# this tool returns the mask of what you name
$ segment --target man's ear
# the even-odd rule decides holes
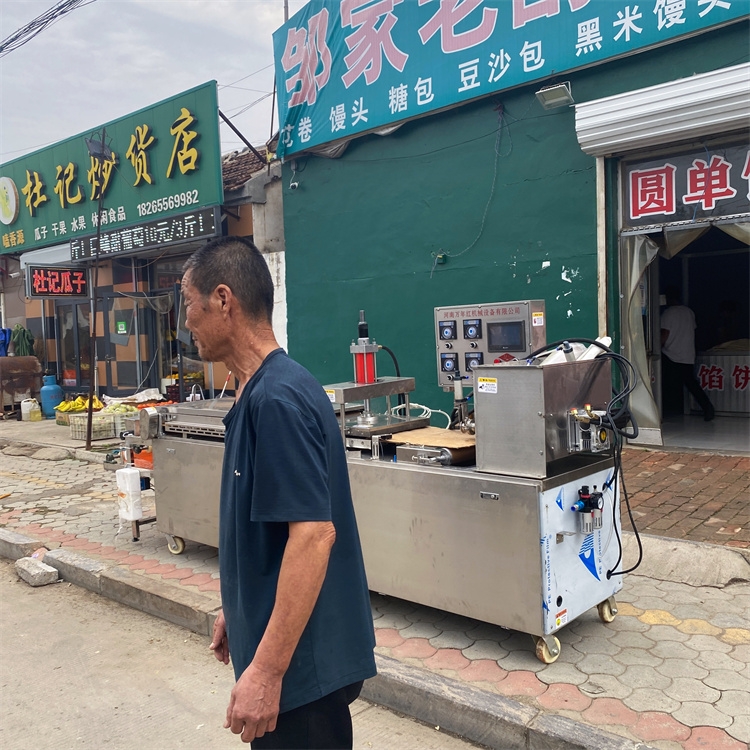
[[[233,297],[231,289],[225,284],[220,284],[215,288],[214,292],[221,306],[222,310],[227,310],[230,301]]]

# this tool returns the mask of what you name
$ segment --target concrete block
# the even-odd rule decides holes
[[[35,558],[28,557],[24,557],[17,560],[15,564],[15,568],[17,573],[20,578],[32,586],[36,587],[46,585],[58,581],[58,571],[52,567]]]
[[[100,573],[100,594],[126,605],[169,621],[203,635],[210,636],[209,614],[215,612],[217,605],[215,597],[210,598],[198,593],[143,576],[122,568],[112,567]]]
[[[21,534],[0,527],[0,556],[13,560],[17,560],[21,558],[28,557],[37,549],[41,546],[41,542]]]
[[[506,750],[527,750],[527,726],[539,714],[536,710],[519,702],[425,671],[417,670],[388,657],[376,655],[378,675],[365,682],[361,695],[363,699],[391,708],[491,748]]]
[[[746,581],[750,580],[750,561],[736,550],[718,545],[647,535],[640,537],[643,548],[643,560],[635,574],[657,580],[688,584],[692,586],[702,586],[723,587],[731,582]],[[626,531],[623,535],[624,558],[630,560],[637,560],[638,550],[634,534]]]
[[[64,580],[90,590],[96,593],[100,593],[100,574],[109,567],[106,563],[92,559],[71,550],[63,548],[59,548],[46,553],[43,559],[44,563],[56,569]]]
[[[553,714],[540,714],[530,724],[528,750],[655,750],[649,745],[618,736],[566,717]]]

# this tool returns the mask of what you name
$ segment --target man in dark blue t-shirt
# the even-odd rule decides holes
[[[344,448],[335,414],[319,382],[280,348],[272,332],[273,285],[266,263],[257,248],[245,239],[228,237],[213,241],[197,251],[186,263],[182,289],[187,312],[186,321],[203,360],[224,362],[239,380],[236,402],[227,416],[220,513],[220,571],[223,609],[216,621],[211,647],[219,660],[228,664],[230,651],[236,678],[224,724],[255,748],[352,748],[351,719],[348,706],[359,693],[363,680],[374,675],[374,637],[366,580],[351,496]]]

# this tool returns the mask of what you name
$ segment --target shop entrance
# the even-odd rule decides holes
[[[80,303],[55,303],[55,311],[57,331],[56,337],[58,344],[57,358],[60,382],[64,389],[74,391],[83,390],[89,387],[91,371],[90,362],[90,302]]]
[[[642,382],[636,397],[639,424],[645,428],[640,442],[677,447],[717,450],[747,450],[750,431],[750,304],[747,291],[750,286],[750,228],[749,224],[726,222],[718,225],[686,228],[667,228],[651,234],[623,236],[621,246],[623,301],[622,329],[623,343],[636,363]],[[696,375],[702,388],[715,408],[716,418],[707,423],[695,399],[679,386],[664,381],[664,358],[661,351],[661,317],[666,309],[666,293],[669,288],[679,292],[680,302],[691,309],[695,316]]]
[[[170,291],[151,293],[111,293],[103,295],[102,304],[104,315],[104,358],[106,363],[107,393],[114,396],[130,395],[145,388],[158,388],[164,375],[165,365],[171,345],[170,320],[174,305],[174,294]]]

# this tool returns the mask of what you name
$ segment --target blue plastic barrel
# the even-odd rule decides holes
[[[54,375],[47,375],[42,377],[44,384],[40,390],[41,402],[41,408],[43,416],[48,419],[55,419],[55,406],[63,400],[64,396],[63,389],[56,383],[56,379]]]

